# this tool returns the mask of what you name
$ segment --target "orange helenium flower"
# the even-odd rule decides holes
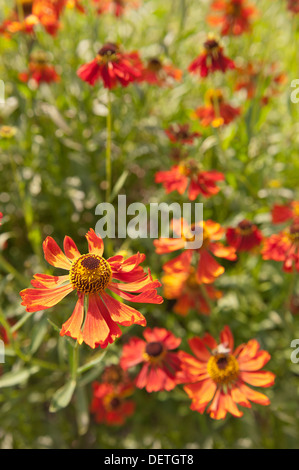
[[[214,170],[205,171],[201,170],[199,164],[194,160],[189,160],[182,162],[178,165],[173,166],[169,171],[160,171],[155,174],[155,183],[162,183],[165,189],[167,194],[176,190],[180,195],[184,194],[189,184],[188,196],[191,201],[195,200],[199,194],[207,198],[217,194],[221,190],[216,184],[216,182],[224,180],[224,175],[221,173]]]
[[[162,254],[169,253],[186,248],[186,243],[194,241],[195,236],[194,231],[196,225],[201,231],[203,243],[201,247],[196,249],[189,248],[184,251],[179,256],[164,264],[163,269],[168,272],[178,273],[184,270],[189,270],[192,262],[193,254],[198,256],[196,272],[196,278],[199,283],[210,284],[214,282],[216,278],[223,274],[225,270],[215,259],[214,256],[227,259],[232,261],[236,260],[235,248],[230,246],[224,246],[220,241],[224,235],[225,231],[219,224],[211,220],[200,222],[195,225],[189,226],[187,222],[183,219],[179,220],[173,219],[172,224],[173,232],[177,238],[161,238],[154,241],[157,253]]]
[[[172,390],[176,385],[176,375],[180,368],[180,361],[178,358],[178,353],[171,351],[180,345],[181,339],[176,337],[166,329],[157,327],[152,329],[148,328],[143,333],[145,341],[136,337],[131,338],[128,343],[124,345],[120,363],[121,367],[126,370],[139,364],[143,364],[136,380],[136,386],[141,389],[146,387],[147,393],[164,390]]]
[[[247,0],[215,0],[211,5],[211,9],[220,13],[220,15],[210,15],[207,20],[211,25],[216,26],[221,25],[221,35],[240,35],[245,32],[249,32],[251,29],[251,19],[256,13],[256,9],[252,5],[248,5]]]
[[[189,345],[195,356],[182,351],[178,354],[182,360],[182,382],[187,383],[183,388],[192,400],[191,409],[203,414],[208,404],[210,403],[207,411],[214,420],[224,419],[229,412],[236,417],[241,417],[244,413],[239,410],[237,404],[251,409],[251,401],[263,405],[269,405],[270,401],[267,396],[250,388],[247,384],[259,387],[269,387],[273,385],[276,376],[270,371],[260,371],[271,358],[267,351],[261,350],[258,342],[254,338],[245,344],[241,344],[234,351],[234,340],[229,327],[225,326],[220,335],[219,345],[210,334],[206,333],[203,338],[196,337],[189,340]]]
[[[197,279],[195,270],[193,266],[190,266],[189,269],[179,272],[166,271],[161,280],[163,287],[163,296],[167,299],[175,299],[177,300],[172,310],[179,315],[186,316],[191,309],[195,309],[199,314],[208,315],[210,314],[210,306],[207,298],[211,300],[222,298],[222,292],[216,289],[211,285],[200,284]]]
[[[237,251],[249,251],[261,244],[263,237],[262,233],[258,229],[256,225],[245,219],[238,224],[236,228],[232,227],[229,227],[226,232],[226,237],[228,244],[236,248]]]
[[[126,53],[122,52],[118,45],[111,43],[107,43],[99,50],[95,59],[88,63],[83,65],[78,69],[77,74],[81,79],[93,86],[100,78],[103,82],[105,88],[111,89],[116,87],[118,83],[124,87],[128,86],[131,82],[136,81],[141,75],[142,64],[137,52]]]
[[[109,383],[105,383],[93,382],[93,396],[91,406],[91,411],[95,416],[96,423],[104,423],[108,425],[120,425],[124,424],[125,420],[135,412],[135,403],[131,400],[127,400],[127,397],[131,395],[133,391],[133,386],[129,384],[115,386]]]
[[[86,236],[90,253],[82,255],[71,238],[66,236],[64,240],[64,254],[57,244],[51,237],[47,237],[43,245],[45,258],[51,265],[69,271],[68,275],[54,276],[43,274],[36,274],[31,282],[34,288],[25,289],[20,294],[28,312],[33,312],[53,307],[75,289],[78,295],[78,300],[72,315],[62,326],[60,336],[69,335],[80,343],[84,342],[92,348],[99,347],[104,348],[122,334],[118,325],[128,326],[134,324],[145,326],[147,322],[140,312],[107,294],[107,290],[130,302],[147,303],[162,303],[163,299],[157,294],[156,289],[161,285],[159,281],[153,281],[150,273],[146,274],[140,264],[145,258],[145,255],[139,253],[124,260],[123,256],[117,255],[106,260],[102,257],[104,249],[103,241],[91,228]],[[87,296],[89,306],[84,320],[84,301]]]
[[[226,72],[226,70],[235,68],[235,65],[233,61],[224,55],[222,46],[220,46],[219,41],[212,36],[208,36],[208,39],[204,43],[203,48],[203,52],[195,59],[191,63],[188,68],[190,73],[199,73],[200,77],[205,77],[212,73],[216,71]]]
[[[299,219],[296,219],[290,227],[277,234],[272,234],[269,238],[265,239],[263,248],[261,252],[264,260],[273,260],[279,262],[283,262],[283,270],[286,272],[292,272],[295,268],[295,270],[299,271]]]
[[[170,64],[163,64],[162,61],[155,57],[148,60],[147,65],[142,69],[140,78],[137,80],[140,82],[146,82],[152,85],[165,86],[170,86],[175,81],[181,81],[182,77],[182,71],[176,68]]]
[[[215,90],[211,89],[206,92],[205,99],[205,106],[201,106],[196,109],[193,114],[193,118],[199,118],[200,122],[203,127],[211,126],[216,128],[223,125],[227,125],[240,115],[240,111],[241,111],[239,107],[234,107],[228,103],[225,102],[222,91],[218,89]]]

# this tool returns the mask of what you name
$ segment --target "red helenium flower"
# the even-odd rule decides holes
[[[164,264],[163,269],[168,272],[176,273],[189,269],[192,261],[193,255],[197,256],[196,278],[199,283],[210,284],[214,282],[216,278],[223,274],[225,270],[215,259],[214,256],[227,259],[232,261],[236,260],[236,255],[235,248],[230,246],[224,246],[220,241],[226,231],[217,223],[211,220],[207,220],[196,224],[201,231],[203,243],[201,247],[196,249],[189,248],[184,251],[179,256]],[[173,231],[177,238],[162,238],[153,241],[158,254],[169,253],[186,248],[186,243],[194,241],[195,237],[194,233],[195,225],[190,226],[184,219],[179,220],[173,219],[172,224]]]
[[[96,423],[104,423],[108,425],[120,425],[124,424],[125,420],[135,412],[135,404],[132,400],[128,400],[127,397],[131,395],[133,391],[132,385],[120,385],[116,387],[113,384],[106,383],[93,382],[93,396],[91,406],[91,411],[95,416]]]
[[[284,205],[276,204],[273,207],[271,213],[272,217],[272,221],[274,224],[278,224],[283,223],[289,220],[293,220],[294,222],[297,218],[299,221],[299,201],[293,201],[289,203]]]
[[[295,268],[295,270],[299,271],[299,218],[292,223],[290,227],[277,234],[274,234],[264,240],[264,245],[261,252],[264,260],[272,260],[280,262],[283,262],[283,270],[286,272],[292,272]]]
[[[128,326],[134,324],[145,326],[147,322],[140,312],[107,294],[107,290],[130,302],[147,303],[162,303],[163,299],[157,294],[156,289],[161,285],[159,281],[153,281],[151,275],[144,272],[140,264],[145,259],[145,255],[139,253],[130,257],[126,260],[120,255],[116,255],[106,260],[102,257],[104,249],[103,241],[91,228],[86,236],[90,253],[82,255],[71,238],[66,236],[64,240],[64,254],[52,237],[47,237],[43,245],[45,258],[51,265],[68,271],[68,275],[56,276],[44,274],[36,274],[31,282],[34,287],[21,291],[22,303],[28,312],[33,312],[53,307],[71,292],[77,291],[78,299],[72,315],[62,326],[60,336],[69,335],[80,343],[84,342],[92,348],[99,347],[104,348],[122,334],[118,325]],[[88,302],[86,317],[84,319],[84,301],[87,296]]]
[[[170,332],[163,328],[152,328],[154,329],[147,328],[143,334],[145,341],[136,337],[131,338],[128,343],[124,345],[122,355],[120,360],[120,364],[125,370],[142,363],[142,367],[136,379],[136,386],[141,389],[146,388],[147,392],[152,392],[164,390],[172,390],[176,385],[176,375],[180,368],[180,361],[178,358],[178,353],[171,351],[180,345],[181,339],[176,337]]]
[[[219,181],[224,180],[224,175],[221,173],[214,170],[209,170],[207,171],[201,170],[199,166],[195,160],[188,160],[172,167],[169,171],[160,171],[155,174],[155,183],[162,183],[167,193],[177,190],[180,195],[184,194],[189,184],[188,196],[191,201],[195,200],[199,194],[207,198],[212,196],[218,193],[220,189],[216,184]]]
[[[165,133],[168,137],[169,139],[172,143],[189,144],[193,144],[194,140],[194,138],[199,137],[202,135],[198,132],[191,132],[189,129],[190,127],[188,123],[186,124],[174,124],[170,125],[166,130],[165,128]]]
[[[211,9],[220,13],[220,15],[209,15],[207,20],[211,25],[216,26],[221,25],[221,35],[238,35],[251,30],[251,19],[257,12],[254,6],[248,4],[247,0],[215,0],[211,5]]]
[[[118,45],[111,43],[106,43],[99,51],[95,59],[88,63],[84,64],[78,69],[77,74],[81,79],[93,86],[100,79],[102,80],[105,88],[111,89],[116,87],[118,83],[123,87],[127,87],[132,82],[136,81],[141,75],[142,64],[137,52],[126,53],[121,51]]]
[[[236,228],[233,227],[229,227],[226,232],[226,237],[228,244],[236,248],[237,251],[249,251],[261,244],[263,237],[262,233],[258,229],[256,225],[245,219],[240,222]]]
[[[32,57],[29,64],[29,70],[25,72],[19,74],[19,79],[24,82],[31,80],[35,81],[38,86],[41,83],[48,83],[60,81],[60,77],[57,73],[54,67],[47,62],[46,56],[42,52]]]
[[[210,89],[212,90],[208,90],[205,96],[205,106],[201,106],[196,109],[193,114],[193,117],[199,119],[202,126],[206,127],[210,125],[213,127],[219,127],[223,125],[227,125],[230,123],[240,115],[241,109],[238,107],[234,107],[228,103],[225,102],[222,92],[218,89],[214,90]]]
[[[299,13],[299,0],[287,0],[287,6],[288,10],[289,10],[294,13]]]
[[[148,60],[147,65],[143,67],[141,75],[138,81],[141,82],[146,82],[152,85],[165,86],[169,86],[175,81],[181,81],[182,77],[182,71],[176,68],[170,64],[163,64],[161,60],[155,57]]]
[[[213,37],[208,37],[203,46],[203,51],[196,59],[192,61],[188,68],[190,73],[199,73],[200,77],[205,77],[212,73],[216,71],[226,72],[226,70],[235,68],[234,61],[224,55],[223,50],[218,41]]]
[[[240,417],[244,414],[239,409],[237,404],[251,409],[251,401],[263,405],[269,405],[270,401],[267,396],[250,388],[247,384],[259,387],[269,387],[274,384],[275,376],[272,372],[261,370],[271,357],[267,351],[261,350],[258,342],[254,339],[234,349],[234,340],[229,327],[225,326],[220,335],[220,344],[207,332],[203,338],[196,337],[189,340],[189,345],[195,357],[181,350],[179,354],[182,361],[182,382],[189,383],[183,388],[192,400],[191,409],[203,414],[209,403],[207,411],[213,419],[219,420],[225,418],[228,412],[236,417]]]
[[[97,10],[96,10],[98,14],[102,14],[107,12],[111,12],[113,14],[117,17],[121,17],[125,12],[128,7],[134,8],[138,8],[139,4],[140,3],[135,0],[92,0],[95,5]]]

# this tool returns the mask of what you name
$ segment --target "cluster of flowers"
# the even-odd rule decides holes
[[[192,401],[191,408],[202,414],[206,409],[213,419],[222,419],[229,413],[236,417],[243,416],[238,406],[251,407],[250,401],[268,406],[269,398],[247,386],[270,387],[274,382],[274,373],[262,370],[270,358],[269,353],[261,349],[257,341],[253,339],[234,348],[234,339],[229,327],[225,325],[217,342],[208,332],[202,338],[196,337],[189,340],[189,346],[194,355],[178,349],[182,340],[163,328],[146,328],[142,339],[133,336],[124,346],[119,364],[106,369],[100,382],[95,383],[91,408],[98,421],[119,424],[134,411],[134,403],[127,399],[135,387],[144,388],[149,392],[172,389],[181,383]],[[105,348],[122,335],[121,326],[139,325],[145,327],[146,319],[139,311],[123,302],[162,304],[163,298],[156,292],[162,283],[153,279],[150,270],[146,273],[141,266],[146,257],[138,252],[126,259],[118,253],[107,259],[103,257],[104,247],[103,241],[91,228],[87,234],[88,253],[82,255],[73,240],[66,235],[63,245],[64,252],[50,236],[43,243],[45,259],[53,266],[68,272],[64,275],[35,274],[31,287],[21,292],[22,302],[28,313],[51,308],[72,292],[77,292],[77,300],[73,313],[62,325],[60,335],[73,337],[79,344],[85,343],[92,348]],[[291,222],[290,226],[279,233],[265,239],[256,225],[248,220],[242,220],[237,226],[225,229],[213,220],[202,221],[203,245],[197,250],[185,250],[185,245],[192,237],[192,229],[184,220],[172,222],[173,231],[182,233],[181,238],[160,238],[154,242],[157,254],[163,254],[183,250],[178,256],[164,264],[162,280],[165,298],[177,300],[173,311],[185,316],[192,307],[202,314],[210,314],[210,302],[223,294],[213,287],[214,281],[226,271],[214,257],[235,261],[239,251],[255,251],[260,247],[263,258],[283,262],[284,271],[299,270],[299,202],[294,202],[286,206],[275,206],[273,210],[273,223]],[[153,57],[144,65],[137,51],[126,53],[115,43],[105,43],[91,63],[83,64],[76,73],[82,80],[93,86],[101,79],[105,88],[112,89],[118,85],[126,87],[133,82],[145,82],[162,86],[182,78],[182,71]],[[163,183],[167,193],[175,190],[182,195],[188,190],[188,198],[193,201],[200,195],[207,198],[217,194],[220,189],[217,183],[224,180],[224,175],[217,171],[203,169],[199,163],[186,157],[170,169],[156,173],[156,183]],[[22,0],[22,10],[17,10],[1,27],[2,34],[10,35],[18,31],[31,34],[36,23],[42,24],[49,34],[56,34],[61,13],[67,4],[67,0]],[[208,17],[209,24],[220,25],[222,35],[238,35],[250,31],[252,18],[257,11],[244,0],[215,0],[210,7],[215,14]],[[203,78],[218,71],[237,70],[234,61],[226,56],[219,40],[209,35],[204,43],[202,52],[189,65],[189,72]],[[203,127],[210,125],[217,127],[228,124],[240,114],[241,110],[226,103],[221,90],[208,90],[205,105],[194,110]],[[26,82],[31,77],[37,82],[58,80],[58,76],[43,55],[31,61],[29,70],[19,77]],[[190,146],[200,134],[191,130],[188,124],[173,124],[166,131],[170,141]],[[238,89],[245,88],[250,98],[255,91],[253,79],[260,71],[248,63],[237,85]],[[113,11],[116,16],[120,16],[129,2],[112,0],[93,0],[99,13]],[[128,369],[142,365],[133,381],[127,374]],[[85,8],[75,0],[70,4],[83,13]],[[297,2],[288,1],[288,7],[295,12]],[[277,74],[276,82],[281,83],[282,75]],[[227,244],[221,241],[225,235]]]

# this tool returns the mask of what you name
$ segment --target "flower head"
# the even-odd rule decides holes
[[[222,292],[215,289],[212,285],[208,284],[207,285],[199,283],[196,277],[196,272],[194,266],[188,266],[190,267],[180,272],[174,272],[170,269],[166,270],[161,280],[163,287],[163,296],[167,299],[176,299],[176,302],[172,310],[179,315],[186,316],[190,310],[195,309],[199,314],[208,315],[210,314],[210,304],[209,300],[214,300],[222,297]]]
[[[283,270],[286,272],[293,272],[295,268],[299,273],[299,219],[296,219],[291,226],[277,234],[274,234],[264,240],[264,245],[261,252],[264,260],[272,260],[280,262],[283,262]]]
[[[189,130],[190,126],[187,122],[186,124],[174,124],[170,125],[166,130],[165,128],[165,133],[169,139],[172,143],[189,144],[193,144],[195,138],[200,136],[202,135],[198,132],[192,132]]]
[[[188,68],[190,73],[198,73],[203,78],[216,71],[226,72],[226,70],[235,68],[234,61],[224,55],[223,48],[218,41],[211,34],[204,43],[202,53],[195,59],[191,63]]]
[[[271,387],[274,382],[275,376],[272,372],[260,371],[271,358],[269,353],[261,349],[259,344],[254,338],[246,344],[242,344],[235,349],[233,336],[229,327],[225,326],[220,335],[220,340],[218,344],[210,334],[206,334],[203,338],[196,337],[189,340],[189,345],[195,357],[185,352],[179,352],[182,363],[182,381],[188,384],[183,388],[192,400],[191,409],[203,414],[208,405],[207,411],[213,419],[224,419],[229,412],[236,417],[241,417],[244,413],[238,409],[237,404],[251,409],[251,401],[263,405],[269,405],[270,401],[267,396],[250,388],[247,384],[260,387]]]
[[[135,403],[131,400],[126,399],[133,393],[134,387],[130,384],[115,386],[110,383],[105,383],[93,382],[93,396],[91,406],[91,411],[95,416],[96,423],[104,423],[108,425],[120,425],[124,424],[125,420],[135,412]]]
[[[180,255],[164,264],[163,269],[168,272],[178,273],[184,270],[189,270],[194,257],[195,258],[196,268],[196,279],[199,283],[210,284],[214,282],[216,278],[223,274],[225,270],[215,259],[214,256],[227,259],[232,261],[236,260],[236,252],[234,247],[230,246],[226,246],[220,241],[226,231],[217,223],[211,220],[199,222],[190,226],[184,219],[178,220],[173,218],[172,225],[175,238],[162,238],[153,241],[158,254],[169,253],[186,248],[187,243],[194,241],[196,228],[201,233],[202,239],[202,245],[198,248],[194,249],[191,247],[182,252]]]
[[[50,65],[47,58],[47,54],[42,51],[36,53],[30,58],[29,67],[28,71],[19,74],[19,79],[24,82],[29,82],[27,81],[32,80],[39,86],[40,83],[47,83],[56,82],[60,80],[60,78],[55,69],[52,65]]]
[[[84,342],[92,348],[99,347],[104,348],[122,334],[118,325],[128,326],[134,324],[145,326],[147,322],[140,312],[112,297],[107,293],[107,289],[125,300],[141,303],[160,303],[164,300],[157,294],[156,289],[161,285],[159,281],[153,281],[150,273],[146,275],[140,264],[146,257],[141,254],[134,255],[125,260],[120,254],[107,259],[103,258],[104,245],[102,240],[91,228],[86,235],[90,252],[82,255],[71,238],[66,236],[64,240],[64,254],[52,237],[47,237],[43,245],[45,258],[51,265],[68,271],[68,275],[56,276],[44,274],[36,274],[31,282],[33,288],[23,290],[20,294],[27,311],[32,312],[53,307],[71,292],[77,291],[78,299],[73,314],[61,327],[60,336],[69,335],[80,343]],[[84,304],[85,297],[89,301],[85,319]]]
[[[247,0],[214,0],[211,5],[211,9],[221,14],[208,16],[208,22],[214,26],[221,26],[221,35],[240,35],[245,32],[249,32],[251,29],[251,18],[255,16],[257,10],[252,5],[248,4]]]
[[[121,51],[120,47],[116,44],[112,43],[107,43],[99,50],[95,59],[88,63],[83,65],[78,69],[77,74],[81,79],[93,86],[100,79],[102,80],[105,88],[111,89],[116,87],[118,83],[125,88],[127,86],[132,82],[137,80],[141,75],[142,64],[137,52],[126,53]]]
[[[239,107],[235,107],[225,102],[223,94],[221,90],[217,89],[210,89],[206,92],[205,99],[205,105],[197,108],[193,113],[193,117],[199,119],[202,126],[205,127],[210,126],[215,127],[219,127],[223,125],[227,125],[239,116],[241,111]]]
[[[170,332],[163,328],[155,328],[152,329],[148,328],[143,333],[145,340],[135,337],[131,338],[128,343],[124,345],[122,355],[120,361],[120,365],[126,370],[142,363],[142,367],[136,379],[136,386],[141,389],[146,388],[147,392],[152,392],[164,390],[172,390],[176,385],[176,375],[180,368],[180,361],[178,358],[178,353],[171,351],[180,345],[181,339],[176,337]]]
[[[244,219],[238,224],[236,228],[232,227],[229,227],[226,232],[226,237],[228,244],[236,248],[237,251],[250,251],[261,244],[263,237],[262,233],[258,229],[256,225],[246,219]]]
[[[189,159],[190,160],[183,161],[178,165],[173,166],[169,171],[160,171],[155,174],[155,183],[162,183],[167,193],[169,193],[175,190],[180,194],[184,194],[189,184],[188,196],[191,201],[195,200],[199,194],[207,198],[212,196],[218,193],[220,189],[216,184],[219,181],[224,180],[224,175],[221,173],[214,170],[205,171],[201,169],[197,162]]]
[[[143,67],[141,75],[138,81],[141,82],[146,82],[152,85],[164,86],[168,86],[172,85],[174,81],[181,81],[182,77],[182,71],[176,68],[172,65],[163,63],[159,58],[153,57],[147,61],[147,65]]]

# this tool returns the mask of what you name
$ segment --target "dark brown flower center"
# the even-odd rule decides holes
[[[217,363],[218,369],[223,370],[227,367],[228,363],[228,361],[226,357],[221,357],[216,361]]]
[[[116,44],[112,43],[107,43],[98,51],[98,55],[103,56],[111,56],[116,53],[119,52],[119,48]]]
[[[290,232],[291,236],[294,240],[299,241],[299,222],[295,222],[295,224],[294,222],[290,228]]]
[[[148,61],[148,69],[152,71],[160,71],[162,68],[162,64],[160,60],[156,58],[153,58]]]
[[[252,231],[253,224],[249,221],[245,219],[238,224],[238,226],[239,230],[242,235],[247,235],[251,233]]]
[[[119,398],[115,397],[110,401],[110,407],[114,410],[118,408],[119,408],[120,404],[121,404],[121,400]]]
[[[21,1],[17,0],[16,1],[16,5],[15,9],[17,13],[19,12],[18,1],[19,1],[20,5],[20,9],[21,7],[24,15],[24,17],[26,17],[32,14],[32,12],[33,0],[21,0]]]
[[[211,51],[219,47],[219,42],[214,39],[208,39],[208,40],[204,42],[204,47],[207,51]]]
[[[158,357],[163,351],[163,346],[161,342],[151,342],[147,344],[145,350],[148,355],[152,357]]]
[[[73,263],[70,270],[70,279],[73,285],[78,291],[86,293],[98,293],[105,290],[111,279],[112,273],[109,263],[103,258],[99,256],[90,254],[86,254],[76,259]]]

